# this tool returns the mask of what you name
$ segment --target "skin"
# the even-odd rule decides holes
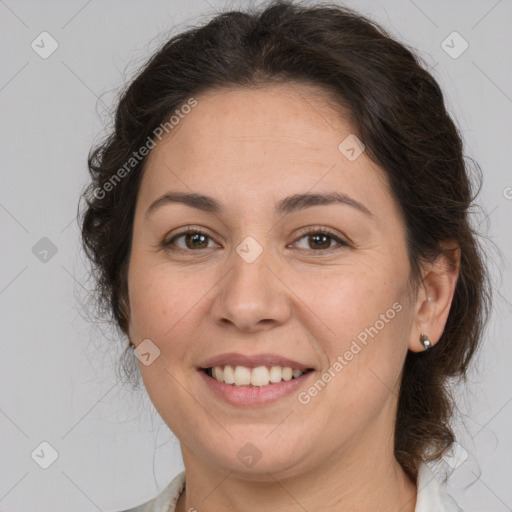
[[[156,409],[180,441],[187,478],[186,489],[178,503],[177,512],[192,510],[214,512],[227,510],[266,511],[269,503],[279,511],[414,511],[417,489],[393,456],[393,435],[400,378],[407,351],[422,352],[419,336],[423,331],[435,344],[443,332],[455,288],[458,270],[449,270],[443,256],[423,268],[423,282],[416,296],[411,295],[404,226],[400,210],[389,192],[383,172],[364,154],[350,162],[337,147],[353,131],[347,120],[330,107],[320,91],[297,83],[256,89],[226,89],[210,91],[197,97],[198,104],[149,154],[138,195],[128,276],[130,313],[129,336],[136,346],[148,337],[162,352],[149,366],[139,363],[144,384]],[[206,358],[230,351],[251,355],[270,351],[315,367],[315,382],[367,327],[371,326],[397,302],[403,307],[307,405],[299,403],[296,392],[269,405],[241,408],[222,401],[206,387],[197,368]],[[368,216],[347,204],[320,205],[284,215],[275,215],[274,204],[291,194],[335,191],[346,194],[364,204],[374,215]],[[208,213],[180,203],[168,203],[147,216],[148,207],[163,194],[168,192],[201,193],[217,199],[226,208],[223,214]],[[208,236],[198,250],[186,236],[174,240],[176,251],[161,246],[186,226],[193,226]],[[249,265],[235,249],[249,235],[264,249],[260,256]],[[261,452],[261,459],[248,469],[236,454],[249,441]],[[349,246],[340,245],[333,237],[314,242],[317,227],[326,227]]]

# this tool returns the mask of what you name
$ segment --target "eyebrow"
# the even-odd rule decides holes
[[[308,208],[321,205],[342,204],[349,205],[370,217],[374,217],[373,213],[363,204],[347,195],[343,193],[334,192],[330,193],[308,193],[291,195],[283,199],[276,205],[275,210],[276,214],[288,214]],[[156,210],[167,204],[180,203],[209,213],[222,214],[225,210],[221,203],[213,198],[202,194],[192,193],[168,192],[157,199],[149,206],[146,212],[147,217]]]

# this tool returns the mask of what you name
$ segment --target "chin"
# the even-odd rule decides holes
[[[301,468],[303,461],[312,459],[304,450],[304,446],[301,442],[285,444],[279,437],[272,439],[272,427],[266,426],[255,429],[246,427],[240,435],[233,433],[233,437],[224,436],[222,445],[213,446],[207,443],[203,447],[203,454],[200,458],[208,461],[211,465],[220,469],[237,475],[241,478],[253,481],[268,481],[269,473],[275,476],[279,474],[281,478],[290,477],[301,472],[306,468]],[[249,435],[248,430],[254,435]]]

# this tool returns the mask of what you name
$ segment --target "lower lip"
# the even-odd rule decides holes
[[[268,404],[297,391],[309,378],[315,372],[311,371],[306,373],[297,378],[287,381],[283,381],[265,386],[238,386],[222,383],[207,375],[205,371],[199,369],[199,372],[208,387],[218,396],[230,404],[240,406],[251,406]]]

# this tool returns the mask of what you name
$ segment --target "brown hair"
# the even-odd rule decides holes
[[[137,150],[155,137],[155,129],[192,96],[219,87],[251,87],[277,83],[307,83],[329,92],[348,113],[355,133],[364,142],[368,156],[386,172],[391,192],[401,209],[406,225],[406,241],[414,288],[420,285],[420,263],[434,260],[444,250],[439,243],[449,239],[456,240],[461,249],[459,276],[448,319],[441,339],[428,352],[407,354],[403,372],[395,429],[395,456],[409,476],[415,480],[419,461],[439,459],[455,438],[449,423],[454,405],[448,387],[449,377],[466,377],[468,366],[478,347],[488,316],[491,300],[491,289],[483,254],[469,220],[470,207],[476,194],[469,179],[460,135],[446,109],[439,85],[411,50],[395,40],[373,22],[350,10],[336,5],[307,6],[286,1],[274,1],[256,11],[220,13],[204,26],[191,28],[173,37],[155,53],[121,95],[115,115],[115,126],[110,136],[90,153],[88,161],[92,181],[83,194],[86,205],[81,221],[83,247],[92,263],[99,301],[126,335],[127,331],[127,276],[134,211],[145,157],[114,182],[113,178]]]

